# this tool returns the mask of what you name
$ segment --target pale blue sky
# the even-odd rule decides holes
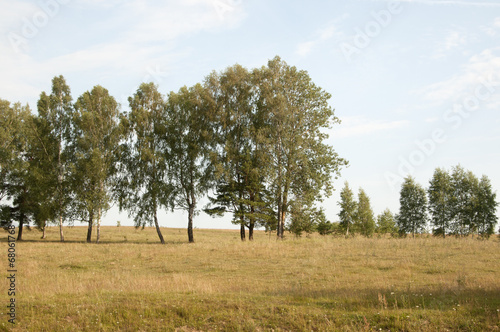
[[[328,218],[337,222],[339,190],[347,180],[355,191],[362,186],[370,197],[376,215],[388,207],[395,213],[399,208],[399,187],[402,177],[410,173],[425,187],[436,167],[449,168],[459,163],[479,176],[488,175],[496,191],[500,186],[500,35],[500,0],[410,0],[397,2],[362,0],[338,1],[208,0],[169,1],[71,0],[11,1],[0,0],[0,98],[27,103],[34,109],[41,91],[50,91],[51,78],[62,73],[70,86],[74,99],[97,84],[104,86],[127,109],[127,99],[143,81],[156,82],[163,94],[201,81],[208,73],[238,63],[248,68],[260,67],[277,54],[292,65],[308,71],[314,82],[332,94],[331,103],[343,124],[333,127],[329,141],[340,155],[349,160],[350,166],[335,183],[337,192],[324,202]],[[195,220],[195,227],[230,228],[229,219],[212,219],[201,213]],[[163,213],[160,222],[163,227],[186,227],[186,216],[180,213]],[[130,224],[125,214],[119,215],[113,208],[104,219],[106,224]]]

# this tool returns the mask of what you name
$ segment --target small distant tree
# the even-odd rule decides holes
[[[397,228],[395,219],[393,214],[389,209],[385,209],[383,213],[377,216],[377,221],[376,232],[379,234],[394,234],[398,233],[398,228]]]
[[[496,200],[496,194],[493,190],[489,178],[483,175],[480,180],[476,191],[475,210],[475,221],[477,232],[480,235],[484,237],[490,237],[494,232],[494,228],[498,220],[496,213],[497,207],[499,203]]]
[[[369,198],[365,191],[360,188],[358,195],[358,206],[356,214],[355,227],[359,233],[364,236],[368,237],[372,236],[375,229],[375,223],[373,210],[372,210]]]
[[[354,198],[354,195],[347,181],[346,181],[343,188],[340,193],[340,202],[338,203],[340,207],[340,211],[338,215],[340,219],[339,228],[344,231],[346,237],[349,236],[349,232],[351,231],[356,219],[357,210],[358,206]]]
[[[477,177],[471,172],[458,165],[452,169],[451,175],[451,179],[453,194],[452,206],[450,211],[453,220],[450,228],[450,232],[458,236],[467,236],[475,231],[474,216],[477,203],[475,203],[475,193],[479,183]]]
[[[312,233],[314,229],[314,221],[310,217],[309,211],[296,211],[292,206],[291,210],[292,214],[291,221],[287,227],[288,231],[295,235],[296,237],[300,237],[304,232],[308,234]]]
[[[452,211],[454,199],[451,176],[444,170],[439,168],[435,170],[433,177],[430,182],[430,186],[428,190],[429,204],[429,210],[431,217],[430,221],[433,228],[433,234],[437,236],[441,236],[445,237],[450,230],[452,219]]]
[[[298,207],[294,204],[291,209],[291,221],[287,229],[296,236],[300,237],[303,233],[310,234],[318,230],[318,226],[321,225],[326,225],[327,223],[326,217],[323,209],[318,209],[310,206]],[[325,230],[324,226],[323,227],[324,231]]]
[[[397,224],[400,234],[405,235],[410,233],[414,238],[416,234],[425,232],[428,218],[427,213],[427,198],[426,193],[422,186],[415,182],[414,178],[408,175],[403,182],[400,194],[400,211],[396,218]]]
[[[324,214],[324,210],[320,210],[323,212],[322,215],[318,216],[318,219],[316,227],[317,230],[320,235],[328,235],[333,233],[335,229],[334,230],[335,227],[330,221],[326,219],[326,215]]]

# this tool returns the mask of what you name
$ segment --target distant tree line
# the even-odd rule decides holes
[[[496,209],[498,205],[496,194],[493,190],[489,178],[484,175],[479,179],[471,172],[458,165],[449,172],[440,168],[436,169],[431,180],[427,192],[410,177],[406,178],[402,186],[400,202],[401,208],[398,218],[398,224],[403,233],[409,233],[414,234],[423,231],[428,220],[434,235],[444,237],[448,235],[464,236],[477,234],[481,236],[488,237],[494,233],[494,228],[497,222]]]
[[[488,237],[494,233],[494,228],[497,223],[496,211],[498,204],[496,200],[496,194],[493,190],[489,178],[483,175],[479,180],[471,171],[466,170],[460,166],[456,166],[449,172],[440,168],[436,169],[427,190],[417,183],[413,177],[409,176],[405,178],[400,191],[400,211],[395,217],[388,209],[378,216],[376,225],[375,223],[369,200],[364,191],[360,189],[357,203],[347,181],[341,192],[339,217],[340,221],[336,231],[346,236],[357,233],[366,236],[372,236],[374,232],[382,234],[389,233],[393,235],[403,236],[420,234],[428,232],[430,227],[432,233],[436,236],[446,237],[446,235],[462,236],[475,235],[483,237]]]
[[[359,188],[357,201],[348,182],[346,182],[340,193],[340,200],[338,204],[340,208],[339,217],[339,223],[332,227],[332,232],[345,235],[346,237],[358,234],[368,237],[372,237],[374,233],[381,234],[396,234],[398,230],[394,216],[391,211],[387,209],[375,218],[368,195],[362,188]]]
[[[64,242],[63,226],[78,221],[88,223],[87,241],[92,242],[92,229],[96,226],[96,242],[100,241],[100,225],[104,214],[114,203],[134,217],[135,227],[155,226],[161,243],[165,243],[159,224],[158,211],[180,209],[188,212],[188,241],[194,242],[193,219],[198,211],[200,198],[209,195],[210,203],[202,209],[213,216],[233,213],[233,223],[240,225],[241,239],[252,238],[254,227],[264,227],[282,238],[286,229],[300,234],[329,224],[318,203],[332,193],[334,180],[347,163],[326,142],[326,129],[339,122],[328,102],[331,96],[312,82],[307,72],[299,70],[276,57],[265,66],[251,70],[235,65],[221,72],[213,72],[200,83],[163,96],[153,83],[143,83],[128,100],[131,111],[125,113],[105,88],[97,85],[74,100],[63,76],[53,77],[51,93],[42,92],[37,104],[37,114],[33,114],[29,107],[0,100],[0,200],[2,204],[0,214],[3,226],[15,221],[19,224],[18,239],[22,239],[23,226],[35,225],[45,233],[46,225],[53,224],[59,226],[60,238]]]

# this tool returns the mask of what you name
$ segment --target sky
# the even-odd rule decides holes
[[[337,191],[323,202],[329,221],[337,221],[339,193],[346,180],[355,192],[362,187],[370,198],[376,216],[388,208],[396,214],[399,209],[399,190],[404,177],[411,174],[425,188],[437,167],[448,169],[459,164],[477,175],[488,175],[496,192],[500,187],[500,5],[500,0],[408,0],[402,1],[366,0],[308,1],[286,0],[188,0],[182,1],[62,0],[18,1],[0,0],[0,98],[29,105],[36,113],[36,103],[42,91],[50,92],[52,77],[62,74],[71,88],[73,100],[96,85],[103,85],[117,100],[124,111],[128,110],[128,99],[142,82],[155,82],[163,94],[200,82],[213,70],[219,71],[237,63],[249,69],[260,67],[278,55],[289,64],[308,72],[315,84],[332,94],[330,103],[342,123],[330,129],[328,142],[350,164],[333,183]],[[232,228],[230,217],[213,219],[202,212],[195,217],[194,226],[198,228]],[[162,212],[159,219],[162,227],[187,227],[187,214],[180,212]],[[103,219],[104,225],[133,225],[133,220],[114,206]]]

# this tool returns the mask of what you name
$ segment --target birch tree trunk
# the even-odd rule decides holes
[[[89,216],[88,225],[87,238],[86,242],[89,243],[91,243],[91,239],[93,224],[93,217],[91,216]]]
[[[188,212],[188,235],[189,243],[194,243],[193,226],[194,207],[194,205],[193,203],[189,205]]]
[[[160,228],[157,217],[157,213],[156,208],[155,206],[154,215],[154,221],[156,230],[160,240],[161,244],[165,244],[165,242],[162,234]]]

